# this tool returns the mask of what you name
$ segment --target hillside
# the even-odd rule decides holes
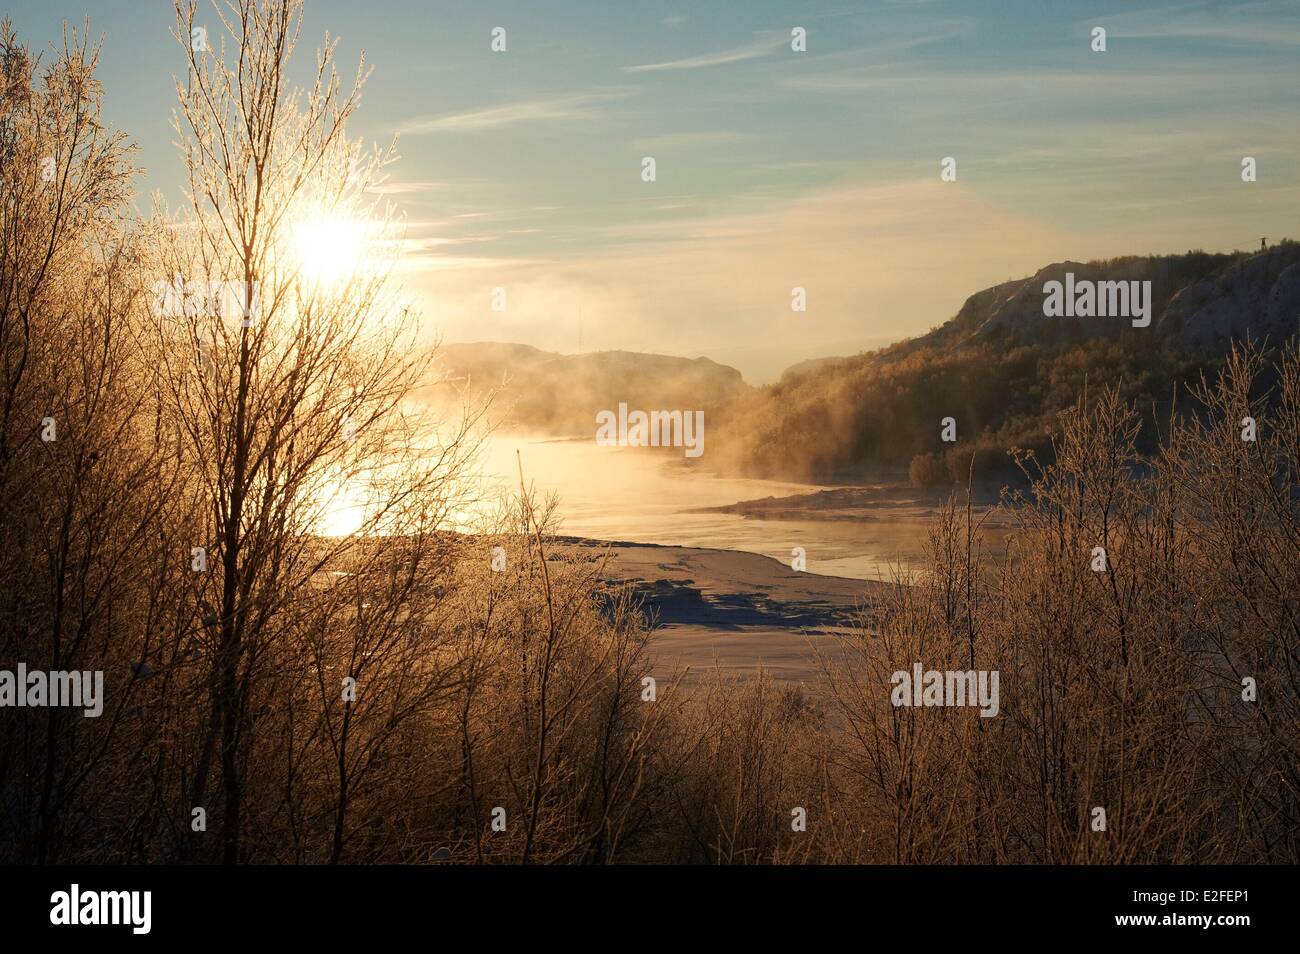
[[[430,390],[432,401],[444,406],[459,406],[463,400],[476,401],[490,393],[494,395],[491,419],[526,430],[565,436],[592,436],[598,410],[617,410],[619,402],[626,402],[630,409],[703,410],[711,424],[721,419],[725,408],[741,400],[750,390],[738,370],[702,357],[696,359],[623,351],[603,351],[569,355],[543,351],[526,345],[492,342],[443,345],[439,350],[444,378]]]
[[[1032,276],[987,288],[969,297],[955,317],[929,333],[872,353],[795,364],[776,384],[744,396],[733,417],[747,424],[717,435],[711,452],[714,465],[762,476],[824,480],[911,476],[914,483],[933,486],[964,479],[975,454],[977,477],[993,482],[1015,479],[1017,472],[1006,451],[1017,446],[1046,454],[1056,416],[1087,389],[1117,383],[1125,397],[1148,409],[1144,440],[1154,439],[1155,423],[1202,373],[1213,371],[1233,342],[1265,340],[1274,347],[1300,330],[1300,244],[1287,241],[1256,253],[1131,257],[1087,263],[1066,262],[1049,265]],[[1126,317],[1044,317],[1045,284],[1065,281],[1069,272],[1075,281],[1150,281],[1150,324],[1136,328]],[[955,417],[958,441],[953,445],[940,440],[940,420]]]

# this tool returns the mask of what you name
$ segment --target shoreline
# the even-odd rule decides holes
[[[602,582],[609,587],[630,586],[652,626],[650,639],[651,673],[659,680],[670,677],[675,670],[690,667],[684,685],[696,684],[710,672],[726,680],[748,677],[763,669],[777,681],[795,683],[810,681],[817,671],[816,640],[868,623],[888,583],[796,571],[776,559],[747,551],[673,546],[561,536],[553,540],[567,556],[584,549],[609,551]]]
[[[936,518],[949,499],[949,492],[918,490],[903,482],[832,488],[801,494],[756,498],[719,506],[695,508],[683,512],[692,513],[725,513],[752,519],[780,521],[851,521],[881,523],[926,523]],[[971,509],[988,529],[1008,529],[1014,525],[1009,514],[999,513],[999,494],[976,488]]]

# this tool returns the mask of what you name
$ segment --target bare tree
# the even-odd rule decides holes
[[[189,203],[178,217],[161,216],[157,254],[160,370],[170,402],[168,426],[179,436],[190,472],[210,514],[205,534],[191,544],[205,555],[195,597],[210,626],[205,636],[210,717],[200,765],[214,749],[221,787],[221,859],[241,861],[252,707],[261,704],[259,686],[277,666],[295,666],[323,653],[325,634],[304,632],[304,617],[342,625],[357,636],[346,663],[364,668],[376,652],[396,644],[390,633],[402,614],[388,614],[388,637],[372,634],[358,585],[394,562],[384,546],[357,544],[375,533],[427,548],[446,513],[467,444],[468,421],[438,442],[421,427],[406,399],[426,370],[430,349],[420,346],[416,318],[389,288],[394,238],[392,218],[368,192],[393,152],[364,150],[344,134],[365,77],[360,67],[350,92],[343,93],[327,39],[308,90],[292,90],[285,76],[301,24],[301,3],[242,1],[219,5],[220,41],[192,42],[200,25],[196,4],[177,3],[177,33],[189,70],[177,87],[180,109],[177,125],[187,175]],[[341,772],[334,855],[340,851],[349,784],[345,767],[352,709],[337,733],[329,733]],[[312,230],[333,229],[353,247],[348,257],[310,242]],[[332,600],[352,607],[344,622],[318,605]],[[418,552],[406,562],[408,576],[427,567]],[[294,657],[285,647],[305,639],[308,656]],[[202,802],[207,777],[199,772],[195,797]],[[330,526],[343,512],[350,525]]]

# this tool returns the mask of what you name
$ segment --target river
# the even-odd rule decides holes
[[[526,481],[540,494],[558,494],[561,533],[604,540],[737,550],[765,555],[790,564],[794,547],[805,548],[807,572],[860,579],[888,580],[898,565],[912,565],[922,556],[929,524],[913,521],[759,520],[728,513],[700,513],[692,511],[753,499],[808,493],[827,488],[817,485],[719,476],[681,463],[680,456],[648,450],[598,446],[591,442],[503,436],[489,437],[483,449],[480,473],[486,483],[503,491],[518,491],[517,450]]]

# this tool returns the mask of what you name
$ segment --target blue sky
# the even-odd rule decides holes
[[[866,2],[520,3],[309,0],[298,65],[306,67],[325,30],[337,36],[345,77],[363,50],[374,71],[350,133],[383,142],[400,135],[388,192],[409,220],[407,281],[431,332],[448,341],[513,340],[563,352],[584,349],[618,348],[714,357],[763,382],[802,358],[859,351],[925,331],[953,315],[970,292],[1065,258],[1242,248],[1295,233],[1300,195],[1300,3]],[[41,47],[85,16],[105,39],[100,76],[107,90],[107,117],[140,144],[141,187],[178,199],[179,161],[171,145],[172,75],[182,68],[169,2],[11,0],[6,6],[22,39]],[[807,287],[808,312],[790,312],[790,288]],[[1259,182],[1241,183],[1241,157],[1258,159]],[[491,288],[508,289],[508,312],[490,311]],[[944,156],[957,158],[957,182],[938,181]],[[1107,52],[1089,49],[1093,26],[1107,28]],[[791,51],[790,30],[806,28],[808,52]],[[657,182],[640,180],[643,156],[656,157]],[[506,28],[507,51],[491,52],[490,30]]]

